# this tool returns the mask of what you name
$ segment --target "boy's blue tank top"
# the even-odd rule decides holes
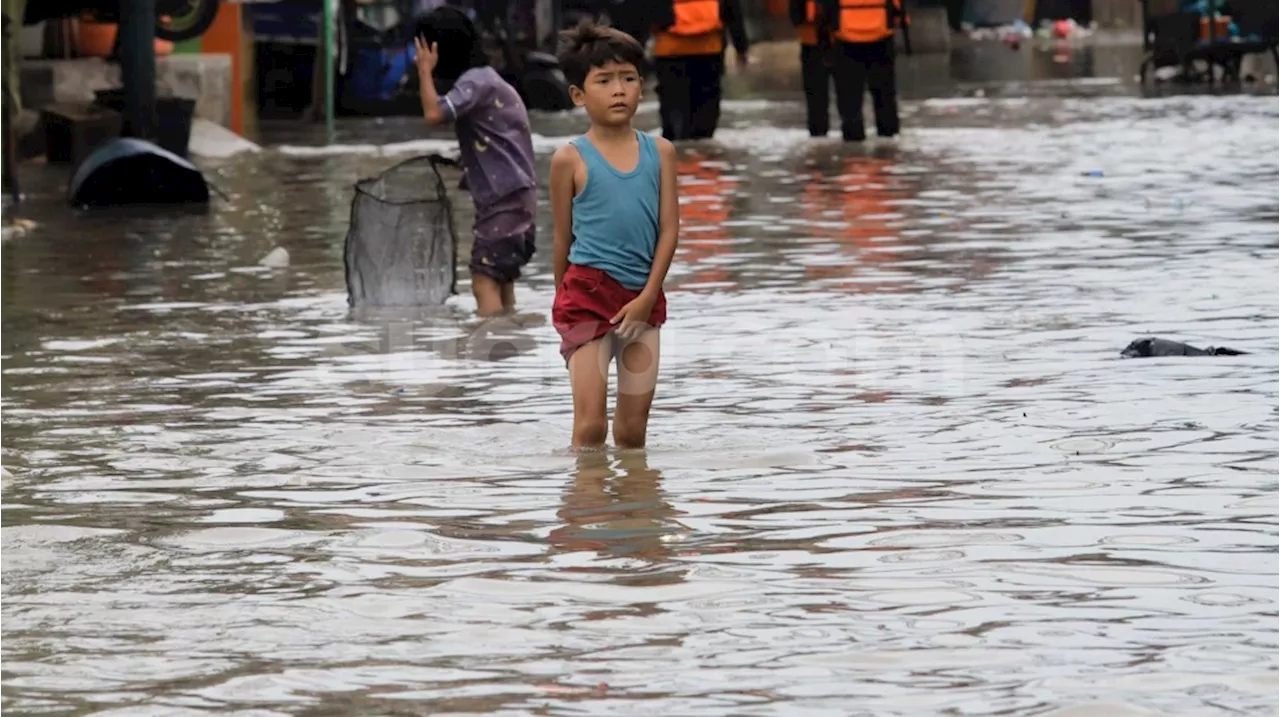
[[[573,241],[569,253],[569,261],[573,264],[595,267],[606,272],[627,289],[638,292],[646,285],[653,262],[659,227],[660,160],[653,136],[636,130],[640,148],[638,164],[631,172],[619,172],[603,157],[585,135],[571,140],[586,164],[587,174],[586,187],[573,199],[572,222]]]

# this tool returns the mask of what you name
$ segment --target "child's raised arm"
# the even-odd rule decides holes
[[[427,43],[420,37],[414,37],[415,51],[415,64],[419,75],[420,95],[423,110],[424,118],[429,125],[441,124],[447,119],[440,103],[434,84],[433,73],[438,61],[438,52],[436,43]]]
[[[572,201],[575,193],[574,176],[579,156],[576,148],[571,144],[565,144],[554,153],[551,161],[549,185],[551,204],[554,222],[553,265],[555,285],[558,290],[569,265],[569,250],[573,240],[572,233]]]

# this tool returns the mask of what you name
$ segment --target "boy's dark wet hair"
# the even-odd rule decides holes
[[[415,36],[420,37],[427,43],[437,43],[438,61],[433,75],[437,78],[448,81],[456,80],[462,73],[471,68],[487,66],[490,62],[484,50],[481,36],[475,25],[465,13],[454,7],[442,6],[422,17],[416,23]]]
[[[644,48],[633,37],[616,29],[585,21],[576,27],[561,32],[559,36],[558,59],[567,80],[571,86],[582,87],[591,69],[601,67],[610,61],[632,64],[639,70],[644,60]]]

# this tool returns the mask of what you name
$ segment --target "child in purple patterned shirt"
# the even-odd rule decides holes
[[[430,125],[453,122],[459,142],[464,184],[472,195],[476,211],[475,240],[469,267],[478,313],[484,317],[511,312],[515,306],[514,284],[535,251],[536,184],[530,124],[527,111],[517,91],[490,66],[477,31],[470,19],[456,8],[441,6],[419,21],[414,42],[424,118]],[[442,98],[435,89],[435,78],[453,86]]]

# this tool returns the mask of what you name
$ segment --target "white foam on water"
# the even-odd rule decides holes
[[[43,345],[45,350],[71,352],[92,350],[112,345],[118,342],[120,339],[110,338],[102,339],[74,340],[51,340],[45,341]]]
[[[246,139],[223,127],[207,120],[197,118],[192,125],[189,147],[189,152],[192,156],[216,159],[226,158],[247,152],[254,153],[261,151],[261,147],[253,142]]]
[[[333,144],[329,145],[278,145],[270,149],[288,155],[302,157],[312,157],[357,154],[379,154],[379,145],[369,144]]]
[[[354,155],[392,156],[406,154],[424,154],[437,153],[447,156],[456,156],[458,151],[458,143],[456,139],[417,139],[381,144],[360,143],[354,144],[308,145],[278,145],[271,148],[275,151],[297,157],[310,157]],[[546,136],[534,133],[532,136],[534,153],[549,153],[572,140],[577,135],[557,136]]]
[[[259,264],[264,267],[271,268],[283,268],[288,266],[290,257],[288,251],[282,247],[276,247],[260,260]]]

